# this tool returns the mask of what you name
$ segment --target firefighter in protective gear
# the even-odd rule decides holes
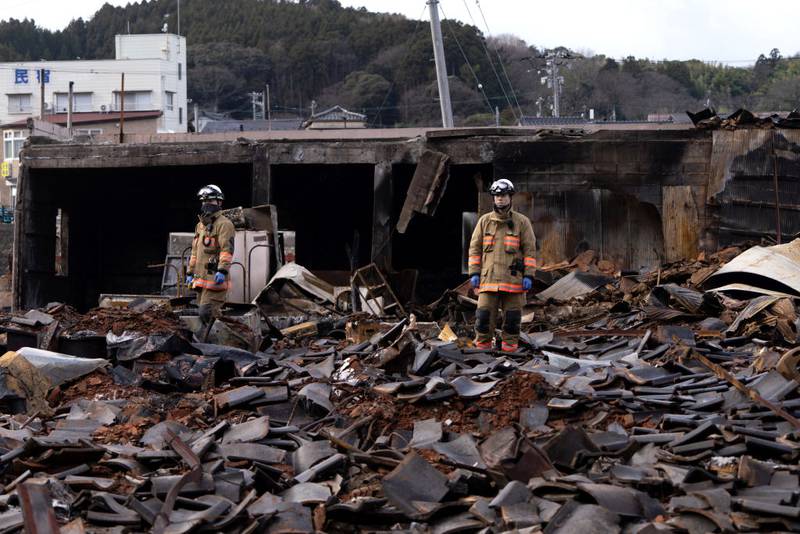
[[[202,188],[198,193],[198,198],[201,202],[201,212],[195,231],[187,274],[187,284],[196,290],[200,318],[205,326],[205,338],[214,320],[218,317],[226,298],[227,291],[230,287],[229,272],[233,258],[235,229],[233,223],[220,212],[224,196],[219,186],[211,184]]]
[[[471,284],[479,294],[475,328],[476,332],[475,344],[478,348],[492,349],[498,309],[502,309],[504,314],[501,349],[505,352],[515,352],[518,348],[522,312],[526,292],[531,289],[536,266],[535,253],[535,237],[530,220],[524,215],[512,209],[512,197],[515,191],[513,183],[506,179],[499,179],[492,184],[489,191],[493,198],[493,211],[482,216],[478,221],[471,239],[468,264]]]

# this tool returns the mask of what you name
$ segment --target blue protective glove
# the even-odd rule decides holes
[[[216,272],[214,276],[214,283],[218,285],[224,283],[225,279],[225,274],[221,272]]]
[[[523,284],[522,284],[524,291],[530,291],[532,288],[532,279],[529,277],[524,277],[523,280]]]
[[[193,275],[190,275],[190,274],[186,276],[185,283],[186,286],[191,286],[192,283],[194,279]]]
[[[478,275],[473,275],[470,279],[470,283],[472,287],[477,289],[479,287],[480,283],[480,276]]]

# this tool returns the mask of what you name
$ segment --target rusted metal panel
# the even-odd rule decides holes
[[[698,209],[691,186],[665,186],[662,191],[662,225],[664,240],[664,259],[668,262],[676,261],[697,256],[700,225]]]
[[[445,154],[427,149],[421,156],[406,195],[406,199],[397,224],[397,231],[404,234],[408,225],[416,212],[428,215],[434,215],[440,199],[445,191],[449,174],[448,169],[449,157]]]
[[[725,131],[713,131],[712,144],[711,165],[707,193],[707,200],[710,200],[724,190],[731,179],[731,167],[735,158],[745,156],[745,160],[740,160],[739,167],[748,170],[747,174],[751,176],[759,175],[758,167],[762,173],[771,172],[771,169],[765,170],[763,160],[759,161],[758,157],[747,155],[752,153],[765,144],[767,139],[771,132],[764,130],[743,130]]]
[[[708,196],[709,200],[727,189],[732,179],[739,177],[760,178],[766,180],[772,179],[776,161],[778,165],[779,178],[800,178],[800,131],[790,130],[777,131],[769,130],[737,130],[735,131],[714,131],[708,187]],[[775,158],[772,153],[773,145],[775,150]]]
[[[39,483],[31,483],[27,482],[20,485],[18,489],[20,503],[22,507],[24,521],[24,525],[26,534],[50,534],[59,531],[59,526],[55,516],[55,512],[51,504],[52,499],[49,491],[46,485]]]

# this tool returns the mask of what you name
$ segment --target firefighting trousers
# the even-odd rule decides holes
[[[221,309],[226,299],[227,291],[217,291],[201,288],[196,288],[197,297],[197,301],[199,309],[199,316],[204,325],[209,324],[212,318],[218,318],[221,314]]]
[[[499,310],[502,309],[504,316],[502,334],[502,343],[501,347],[503,351],[512,352],[518,350],[518,344],[523,306],[525,302],[525,293],[493,292],[483,292],[479,294],[475,325],[476,337],[475,343],[478,348],[492,348]]]

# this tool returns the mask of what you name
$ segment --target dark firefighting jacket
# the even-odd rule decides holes
[[[511,209],[507,214],[500,214],[494,211],[484,215],[479,219],[471,238],[468,263],[470,276],[480,275],[479,292],[492,291],[501,291],[515,293],[523,292],[522,280],[525,275],[533,278],[536,269],[535,248],[535,237],[530,220],[525,216]]]

